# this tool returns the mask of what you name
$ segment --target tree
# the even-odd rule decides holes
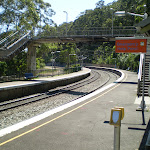
[[[7,66],[6,62],[1,62],[0,60],[0,76],[2,76],[6,75],[6,74],[7,68],[6,70]]]
[[[42,30],[43,30],[40,34],[40,31],[38,36],[42,37],[43,36],[56,36],[57,34],[57,28],[55,27],[51,27],[51,26],[47,24],[48,25],[43,26]]]
[[[96,3],[96,8],[97,8],[101,9],[104,5],[104,0],[101,0]]]
[[[49,24],[50,22],[50,17],[55,14],[55,13],[51,7],[52,6],[48,3],[46,3],[42,0],[1,0],[0,3],[0,7],[1,5],[2,12],[0,15],[1,21],[4,26],[6,29],[7,32],[11,26],[11,28],[20,28],[24,27],[25,29],[30,30],[36,27],[41,27],[37,24],[40,22],[42,22],[42,24]]]

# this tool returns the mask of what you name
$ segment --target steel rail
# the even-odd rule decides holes
[[[91,81],[94,77],[95,79],[95,76],[91,76],[91,77],[86,80],[88,81],[81,81],[74,84],[70,86],[68,85],[62,88],[60,88],[56,90],[52,90],[49,92],[42,93],[34,96],[31,96],[21,99],[14,100],[1,103],[0,102],[0,107],[2,107],[6,106],[5,108],[0,108],[0,111],[4,111],[10,109],[23,105],[37,101],[51,97],[57,95],[64,93],[73,89],[74,88],[75,90],[75,86],[78,86],[84,83],[85,82],[89,81],[93,82]],[[7,106],[10,105],[12,104],[14,104],[16,105],[12,106]],[[15,103],[20,103],[20,102],[23,104],[15,104]],[[28,102],[26,101],[29,100]]]
[[[11,101],[0,103],[0,112],[5,111],[9,109],[11,109],[21,106],[31,103],[45,99],[49,98],[53,96],[59,95],[61,94],[71,92],[69,91],[74,90],[82,87],[93,82],[94,82],[99,79],[101,75],[98,72],[94,71],[94,75],[93,73],[90,77],[83,80],[79,82],[75,83],[71,85],[68,85],[62,88],[60,88],[56,90],[52,90],[48,92],[43,93],[36,95],[25,98],[12,101]],[[87,93],[83,95],[78,97],[77,99],[82,97],[93,92],[98,89],[102,87],[108,83],[111,77],[110,76],[110,72],[105,72],[108,76],[107,80],[97,88],[88,92]]]

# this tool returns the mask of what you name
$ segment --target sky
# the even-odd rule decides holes
[[[51,18],[57,25],[63,24],[62,23],[66,22],[66,13],[62,12],[65,11],[68,13],[68,22],[73,21],[79,16],[80,12],[83,12],[88,9],[95,9],[96,7],[96,5],[95,4],[100,0],[44,0],[44,2],[47,2],[51,4],[51,8],[57,13]],[[112,2],[115,0],[105,0],[105,1],[104,5],[108,5],[107,4]]]
[[[60,25],[64,23],[65,22],[66,22],[66,13],[64,13],[65,10],[68,14],[68,20],[67,22],[70,22],[75,20],[80,14],[80,13],[85,11],[86,10],[91,9],[95,9],[96,7],[96,3],[100,0],[44,0],[44,2],[47,2],[51,4],[51,8],[56,12],[55,16],[54,14],[51,19],[58,25]],[[104,5],[108,5],[106,4],[111,3],[116,0],[103,0],[105,1]],[[0,24],[0,34],[2,31],[2,27]]]

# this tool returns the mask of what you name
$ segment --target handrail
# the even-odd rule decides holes
[[[31,34],[32,31],[29,31],[29,32],[25,34],[19,39],[14,43],[8,47],[8,49],[12,47],[23,39],[27,37],[27,36]],[[15,48],[12,52],[8,53],[10,54],[6,56],[9,57],[19,49],[26,43],[27,43],[29,39],[25,41],[24,41],[21,46],[20,43],[17,48]]]
[[[140,60],[139,69],[138,76],[138,80],[141,81],[142,75],[142,69],[143,65],[144,55],[142,52],[140,55]]]
[[[86,27],[88,28],[73,28],[66,32],[65,30],[57,29],[53,32],[49,31],[47,31],[47,35],[44,35],[40,34],[40,37],[53,36],[66,36],[64,37],[69,36],[78,36],[82,35],[87,36],[94,36],[92,35],[101,36],[112,36],[112,27],[88,27],[90,28]],[[136,34],[136,28],[132,26],[124,26],[122,27],[113,27],[113,36],[131,36]]]
[[[45,32],[39,34],[40,38],[44,37],[48,37],[46,36],[53,38],[53,37],[55,38],[57,37],[62,38],[64,37],[65,39],[68,35],[68,39],[70,37],[94,37],[92,36],[104,37],[127,36],[132,36],[136,34],[136,28],[132,26],[125,26],[121,27],[113,27],[113,35],[112,32],[112,27],[96,27],[78,28],[70,29],[66,34],[66,31],[58,28],[53,32],[54,31],[47,31],[45,36],[43,33]],[[11,54],[18,48],[19,50],[19,45],[18,47],[14,45],[17,45],[17,43],[21,46],[23,45],[20,45],[24,42],[23,38],[24,39],[33,31],[30,31],[27,33],[26,34],[24,30],[19,30],[3,39],[0,42],[0,46],[1,44],[0,50],[2,50],[6,51],[6,50],[11,48]],[[39,38],[38,36],[35,38]],[[19,41],[23,40],[22,41],[22,42]],[[43,34],[43,37],[42,35]]]
[[[29,32],[25,34],[19,39],[9,46],[6,48],[8,49],[12,47],[20,41],[26,37],[32,32],[30,30]]]
[[[144,57],[145,54],[141,53],[140,56],[139,70],[138,73],[138,81],[137,94],[139,98],[140,88],[140,83],[142,76],[142,70]]]
[[[10,48],[18,42],[29,35],[32,31],[30,31],[26,33],[24,31],[20,30],[18,31],[17,31],[14,33],[8,36],[0,41],[1,43],[0,42],[1,47],[0,45],[0,50],[6,50]]]
[[[87,28],[83,27],[79,27],[81,28],[72,28],[69,30],[73,30],[71,29],[76,30],[93,30],[91,29],[95,30],[100,29],[105,30],[106,29],[110,29],[113,27],[85,27]],[[114,26],[113,29],[137,29],[133,26]]]
[[[16,31],[16,32],[9,35],[0,41],[0,45],[1,44],[8,40],[8,38],[10,38],[18,33],[20,31]]]

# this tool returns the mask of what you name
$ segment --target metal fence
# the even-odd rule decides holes
[[[46,35],[44,33],[44,35],[40,34],[41,38],[42,37],[47,35],[47,36],[51,37],[49,36],[55,37],[76,36],[109,36],[107,37],[112,36],[133,36],[135,35],[137,31],[135,27],[133,26],[125,26],[121,27],[112,27],[114,28],[108,27],[101,27],[79,28],[70,29],[70,30],[66,32],[65,30],[58,30],[60,29],[55,30],[55,32],[50,31],[46,31]]]
[[[81,67],[71,68],[58,67],[58,68],[45,69],[35,70],[30,70],[31,74],[32,72],[34,76],[38,79],[38,78],[47,77],[60,76],[58,75],[68,74],[74,72],[80,71],[81,69]],[[0,76],[0,83],[5,82],[16,81],[20,81],[25,80],[25,76],[23,72],[21,72],[11,75]]]

